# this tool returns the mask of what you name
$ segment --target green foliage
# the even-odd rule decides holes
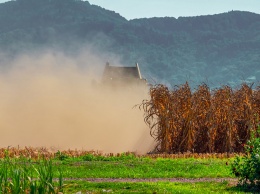
[[[118,156],[106,156],[98,155],[88,154],[84,156],[81,157],[83,161],[122,161],[135,160],[138,158],[133,154],[123,153]]]
[[[95,160],[95,156],[92,154],[88,154],[84,156],[82,156],[82,159],[85,161],[94,161]]]
[[[245,147],[245,151],[246,155],[243,157],[236,157],[232,165],[232,172],[235,176],[239,178],[239,182],[240,186],[251,189],[255,190],[260,191],[260,136],[259,138],[260,132],[260,124],[258,127],[258,132],[257,134],[253,133],[251,138],[244,147]]]
[[[76,160],[64,161],[59,165],[63,172],[63,177],[86,178],[161,178],[182,177],[191,178],[212,177],[231,177],[229,167],[225,164],[231,160],[227,159],[163,159],[159,159],[139,158],[131,159],[115,160],[107,158],[107,161],[101,160],[93,161],[95,160],[90,161]]]
[[[62,190],[63,184],[63,179],[61,170],[59,173],[59,182],[57,187],[53,180],[53,167],[52,160],[46,159],[44,158],[40,160],[33,162],[29,159],[24,158],[20,159],[13,159],[9,158],[7,149],[6,155],[4,159],[0,161],[0,194],[6,194],[10,193],[17,194],[23,193],[40,194],[44,194],[48,193],[53,194],[58,192]]]
[[[55,158],[62,161],[69,158],[69,156],[64,153],[60,152],[62,151],[57,151],[55,154]]]
[[[160,158],[154,159],[143,157],[138,157],[130,153],[126,153],[116,156],[103,156],[90,154],[83,157],[71,157],[61,160],[57,157],[53,160],[42,159],[40,160],[33,160],[25,158],[12,159],[8,157],[8,152],[7,150],[5,159],[0,160],[0,187],[2,190],[0,193],[25,193],[24,189],[28,193],[50,193],[65,192],[63,193],[89,192],[100,193],[104,192],[123,193],[154,193],[205,193],[212,191],[222,193],[228,192],[237,194],[238,190],[229,190],[228,182],[218,183],[171,183],[167,182],[147,183],[91,183],[82,180],[85,178],[164,178],[181,177],[185,178],[220,177],[230,177],[229,168],[226,163],[233,159],[197,159],[193,158],[183,159],[168,159]]]

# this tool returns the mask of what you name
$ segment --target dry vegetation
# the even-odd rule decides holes
[[[28,147],[22,148],[16,147],[18,148],[13,147],[10,147],[6,148],[0,148],[0,158],[5,158],[5,157],[8,152],[8,157],[13,158],[20,158],[22,157],[27,158],[38,159],[43,157],[47,159],[53,158],[58,154],[65,154],[66,156],[73,157],[77,157],[82,156],[88,154],[99,154],[101,153],[92,151],[74,150],[68,150],[62,151],[60,152],[59,150],[50,148],[51,149],[43,148],[45,147],[40,148]]]
[[[144,100],[140,106],[145,112],[145,122],[149,125],[151,134],[158,143],[155,150],[156,152],[175,153],[182,153],[186,152],[199,153],[238,153],[244,151],[243,145],[249,140],[252,131],[256,131],[259,122],[260,108],[260,85],[254,89],[250,86],[246,84],[241,85],[239,89],[233,89],[229,86],[225,86],[211,91],[206,84],[201,85],[192,93],[188,83],[186,84],[174,87],[173,90],[169,90],[165,85],[156,85],[151,87],[150,92],[151,100]]]
[[[153,158],[186,158],[190,157],[199,158],[220,158],[233,157],[235,153],[243,153],[244,149],[243,145],[247,143],[252,132],[257,132],[257,127],[260,123],[259,121],[260,109],[260,85],[253,90],[251,86],[244,84],[238,89],[233,89],[228,86],[224,86],[220,88],[211,91],[208,86],[204,84],[199,86],[196,90],[192,92],[187,82],[186,84],[174,87],[172,91],[163,85],[155,85],[150,88],[150,100],[144,100],[140,106],[145,112],[145,122],[149,125],[151,134],[157,142],[155,150],[158,154],[155,153],[141,156],[147,156]],[[58,154],[65,155],[69,157],[79,157],[89,154],[107,156],[120,156],[121,154],[108,153],[104,154],[98,151],[72,150],[68,150],[60,151],[56,149],[38,148],[28,147],[20,148],[9,147],[11,148],[0,148],[0,158],[4,158],[8,149],[8,157],[16,158],[23,157],[36,159],[43,156],[46,158],[54,158]],[[139,157],[139,155],[130,152],[125,154],[133,154]]]
[[[136,157],[147,157],[155,159],[158,158],[168,158],[172,159],[183,158],[218,158],[220,159],[233,157],[238,154],[232,153],[231,154],[225,153],[191,153],[191,152],[172,154],[154,154],[138,155],[138,154],[134,152],[119,153],[113,154],[115,153],[103,153],[100,151],[94,151],[76,150],[78,149],[72,150],[66,150],[60,151],[56,149],[38,148],[30,147],[20,148],[11,147],[7,148],[0,148],[0,159],[4,158],[8,155],[9,158],[29,158],[37,160],[43,157],[46,159],[52,159],[56,157],[63,156],[70,157],[74,158],[88,155],[90,154],[94,156],[115,157],[120,157],[123,155],[127,156],[131,154],[132,155]],[[242,155],[242,153],[239,154]]]

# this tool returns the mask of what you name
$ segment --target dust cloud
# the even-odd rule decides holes
[[[105,59],[88,51],[84,51],[76,56],[67,56],[61,52],[51,51],[47,51],[36,54],[25,54],[13,59],[1,66],[6,68],[0,69],[0,147],[15,146],[52,147],[62,150],[67,149],[99,150],[107,153],[111,152],[116,153],[120,152],[133,151],[140,153],[146,153],[152,149],[153,140],[150,136],[149,131],[143,120],[143,112],[133,106],[140,103],[147,98],[147,89],[143,88],[135,88],[113,89],[104,87],[101,83],[101,78],[105,65]]]

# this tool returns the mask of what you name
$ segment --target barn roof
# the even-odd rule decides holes
[[[108,62],[105,67],[105,69],[103,75],[103,79],[108,80],[106,79],[112,80],[116,80],[133,79],[142,79],[142,78],[138,64],[136,62],[136,65],[132,67],[126,66],[128,67],[122,66],[110,66],[110,65]]]

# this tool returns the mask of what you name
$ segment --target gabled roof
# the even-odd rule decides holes
[[[136,66],[132,67],[114,66],[110,66],[108,62],[105,67],[105,69],[103,75],[103,80],[118,80],[135,79],[142,79],[142,78],[138,64],[136,62]]]

